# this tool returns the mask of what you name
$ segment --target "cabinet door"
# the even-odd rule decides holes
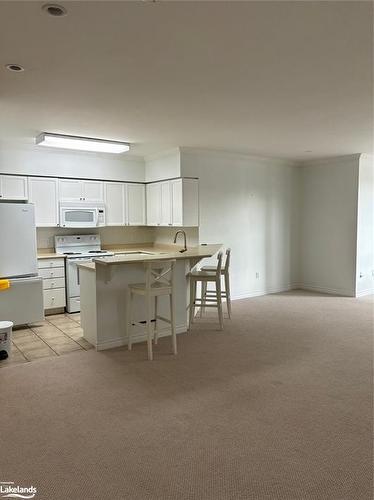
[[[160,225],[161,213],[161,183],[154,183],[152,184],[148,184],[146,188],[147,202],[147,225],[155,226],[156,225]]]
[[[58,180],[51,178],[38,178],[29,177],[29,201],[35,205],[35,218],[37,227],[53,227],[58,226],[59,219],[58,214]]]
[[[104,183],[100,181],[89,181],[83,180],[82,183],[83,189],[82,187],[83,199],[86,201],[99,201],[104,202]]]
[[[22,176],[2,175],[0,178],[0,199],[19,200],[28,200],[27,183],[27,177]]]
[[[171,189],[171,185],[170,181],[161,182],[161,225],[166,226],[172,225],[172,204]]]
[[[130,225],[145,225],[145,186],[142,184],[127,184],[127,223]]]
[[[172,226],[183,226],[183,183],[182,179],[181,179],[171,181],[172,203]]]
[[[59,199],[62,201],[78,201],[82,200],[83,196],[82,189],[82,184],[81,180],[73,179],[59,179]]]
[[[106,212],[106,226],[119,226],[124,225],[126,221],[125,216],[125,185],[121,183],[113,182],[105,182],[104,185],[105,198]]]

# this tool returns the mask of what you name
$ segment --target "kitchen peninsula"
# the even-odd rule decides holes
[[[79,265],[81,296],[81,322],[84,337],[98,350],[103,350],[127,344],[126,332],[127,312],[127,288],[129,284],[145,282],[144,263],[148,261],[176,259],[175,273],[176,291],[175,303],[176,325],[177,333],[185,332],[187,328],[189,285],[187,275],[190,270],[202,259],[214,256],[221,248],[220,244],[194,246],[181,253],[181,248],[174,245],[156,245],[135,246],[112,257],[108,257],[89,263],[83,263]],[[145,303],[140,299],[135,303],[134,314],[136,321],[144,320]],[[159,306],[160,312],[163,316],[170,317],[168,302],[161,299]],[[133,342],[138,342],[146,339],[146,334],[142,328],[133,335]]]

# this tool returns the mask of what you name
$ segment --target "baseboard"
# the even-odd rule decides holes
[[[350,297],[355,297],[355,294],[353,290],[338,288],[333,288],[317,286],[304,283],[301,283],[296,287],[303,290],[315,292],[320,293],[336,295]]]
[[[110,349],[127,345],[128,342],[126,337],[117,337],[119,338],[110,339],[100,343],[95,346],[96,350],[98,351]],[[147,337],[146,333],[140,332],[132,335],[132,344],[146,341]],[[176,333],[178,334],[187,332],[187,324],[183,324],[185,325],[180,325],[176,327]],[[170,329],[165,328],[165,329],[159,331],[159,338],[166,336],[170,336]]]
[[[366,289],[356,293],[356,296],[357,298],[365,296],[372,295],[374,294],[374,288],[369,288],[371,289]]]
[[[272,287],[260,290],[249,291],[238,294],[235,294],[231,296],[231,300],[238,300],[247,298],[251,298],[275,293],[279,293],[288,291],[299,288],[299,284],[288,284],[282,286],[276,287]]]

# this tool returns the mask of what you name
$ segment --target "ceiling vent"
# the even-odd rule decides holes
[[[67,12],[66,8],[60,5],[56,4],[44,4],[42,8],[45,12],[54,17],[62,17],[67,15]]]

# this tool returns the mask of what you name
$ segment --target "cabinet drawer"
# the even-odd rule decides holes
[[[65,278],[63,277],[59,278],[49,278],[43,279],[43,288],[44,290],[60,288],[65,288]]]
[[[64,267],[64,261],[63,257],[58,259],[39,259],[38,262],[38,269],[55,268]]]
[[[64,307],[66,304],[65,292],[65,288],[59,288],[61,289],[49,290],[44,290],[43,294],[44,300],[44,309],[49,309],[53,308]]]
[[[47,269],[39,269],[39,276],[40,276],[44,278],[63,278],[65,275],[64,268],[51,268]]]

